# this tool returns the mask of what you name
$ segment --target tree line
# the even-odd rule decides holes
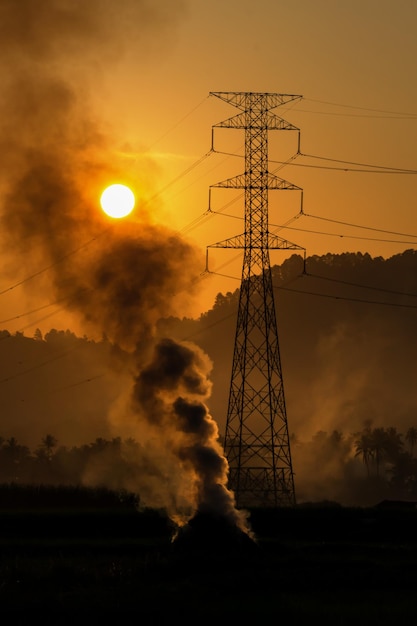
[[[417,251],[409,250],[388,259],[373,258],[364,253],[308,257],[305,274],[302,257],[295,255],[272,268],[289,430],[293,434],[291,447],[294,469],[297,501],[333,499],[348,504],[367,504],[383,498],[417,499],[415,459],[412,430],[417,412],[417,398],[414,391],[417,372],[415,353],[417,334],[415,319],[417,287]],[[123,431],[122,419],[116,439],[108,418],[109,408],[114,407],[132,383],[130,356],[103,336],[99,341],[77,337],[70,331],[51,330],[45,334],[37,330],[32,338],[0,330],[0,385],[2,393],[0,431],[4,436],[0,448],[0,481],[12,481],[63,484],[81,484],[87,479],[115,487],[146,470],[146,466],[132,467],[143,451],[139,442],[124,439],[130,431]],[[224,434],[239,294],[239,289],[216,296],[213,307],[197,319],[168,318],[159,320],[157,330],[159,336],[195,342],[207,353],[213,364],[210,376],[213,386],[207,404],[220,432]],[[31,448],[20,445],[23,439]]]
[[[412,426],[402,433],[394,427],[373,427],[367,424],[361,431],[345,434],[337,430],[331,432],[317,431],[309,441],[300,441],[295,434],[290,438],[297,496],[297,501],[335,501],[348,506],[371,506],[384,499],[399,500],[417,500],[417,427]],[[146,467],[141,466],[142,452],[141,445],[132,438],[122,440],[119,436],[111,439],[98,438],[91,443],[69,447],[60,444],[52,434],[46,434],[34,450],[19,443],[15,436],[7,439],[0,437],[0,483],[5,483],[69,486],[83,485],[88,474],[88,486],[123,490],[140,465],[142,471],[146,472]],[[97,475],[88,470],[92,467],[101,467]]]
[[[384,427],[367,424],[364,428],[353,433],[345,434],[338,430],[328,433],[324,431],[317,431],[309,442],[300,442],[294,434],[292,438],[292,454],[296,486],[302,499],[323,500],[336,500],[348,505],[372,505],[383,499],[417,501],[417,458],[415,454],[417,443],[417,427],[411,426],[401,433],[395,426]]]

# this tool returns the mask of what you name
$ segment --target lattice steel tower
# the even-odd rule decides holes
[[[269,93],[211,92],[211,94],[238,108],[241,112],[227,120],[213,126],[213,135],[215,128],[243,129],[245,133],[245,173],[218,183],[212,187],[244,189],[245,208],[244,233],[208,246],[220,248],[242,248],[244,253],[224,445],[229,465],[229,487],[234,491],[238,507],[253,506],[291,506],[295,504],[295,492],[279,346],[276,315],[269,254],[269,249],[303,249],[298,246],[270,233],[268,222],[268,190],[301,189],[268,172],[268,130],[297,130],[299,143],[299,129],[269,111],[302,96]]]

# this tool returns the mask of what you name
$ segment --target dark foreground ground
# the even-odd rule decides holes
[[[389,503],[366,509],[355,509],[324,505],[299,506],[294,509],[251,511],[251,523],[257,539],[254,543],[206,519],[173,541],[174,528],[162,514],[152,511],[138,511],[132,498],[103,492],[3,487],[0,491],[0,618],[3,624],[105,624],[166,625],[174,623],[189,624],[234,624],[239,623],[301,625],[390,625],[415,624],[417,617],[417,509],[412,505]]]

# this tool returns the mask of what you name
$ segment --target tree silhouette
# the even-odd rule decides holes
[[[44,449],[46,453],[47,458],[50,460],[52,457],[54,449],[59,441],[53,436],[54,435],[48,434],[42,439],[42,444],[41,444]]]
[[[373,452],[372,456],[375,461],[376,467],[376,475],[379,476],[380,472],[380,468],[382,459],[386,456],[388,449],[388,439],[387,434],[384,428],[379,427],[375,428],[371,432],[371,436],[370,440],[371,448]]]
[[[395,493],[400,495],[402,497],[406,497],[412,494],[413,489],[416,482],[417,474],[417,465],[416,460],[409,452],[401,452],[397,457],[396,461],[388,471],[391,475],[391,483],[395,490]]]
[[[402,453],[403,445],[402,434],[398,432],[395,427],[388,427],[385,432],[386,441],[385,450],[386,455],[388,462],[395,463],[398,457]]]
[[[414,447],[416,445],[417,441],[417,428],[415,427],[409,427],[407,431],[406,430],[405,438],[409,445],[411,455],[413,455]]]
[[[2,464],[4,469],[4,474],[6,481],[18,481],[24,476],[25,466],[30,458],[30,452],[29,448],[23,445],[20,445],[15,437],[11,437],[6,440],[1,449]]]
[[[362,460],[366,467],[368,478],[370,475],[370,461],[372,460],[374,453],[374,449],[372,443],[372,437],[370,429],[366,428],[365,430],[360,433],[356,433],[356,439],[354,443],[355,449],[355,457],[361,456]]]

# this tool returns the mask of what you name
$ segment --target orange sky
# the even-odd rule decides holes
[[[212,214],[204,219],[210,185],[243,172],[243,159],[216,153],[203,158],[211,148],[211,127],[238,111],[208,94],[213,91],[252,91],[300,94],[304,99],[274,112],[301,129],[301,153],[344,161],[417,171],[417,86],[415,80],[417,5],[409,0],[353,0],[344,3],[327,0],[300,0],[296,3],[267,0],[190,0],[124,1],[117,4],[126,19],[114,15],[114,3],[102,0],[102,16],[88,15],[90,22],[100,21],[100,36],[89,47],[58,45],[40,57],[39,66],[46,65],[71,84],[99,127],[111,137],[109,157],[118,159],[155,220],[183,232],[205,255],[206,245],[243,232],[243,201],[240,193],[230,190],[212,190],[212,209],[232,217]],[[303,188],[304,212],[315,217],[303,216],[279,231],[279,235],[305,248],[307,255],[358,251],[389,257],[413,246],[417,239],[416,174],[339,171],[322,167],[371,169],[299,155],[291,164],[278,170],[277,175]],[[34,302],[10,275],[1,274],[2,311],[0,327],[32,335],[35,328],[65,328],[72,323],[55,305],[27,316],[25,312],[52,302],[47,293]],[[202,293],[195,306],[184,312],[196,315],[212,306],[216,292],[234,290],[239,286],[241,257],[237,251],[209,251],[210,269],[231,277],[213,274],[201,280]],[[270,192],[270,227],[287,223],[300,212],[298,192]],[[297,133],[273,132],[270,138],[270,171],[296,153]],[[243,155],[244,134],[240,130],[216,131],[216,150]],[[280,263],[288,252],[272,253],[271,263]],[[3,63],[2,75],[7,80],[11,67]],[[369,229],[348,227],[346,223],[365,226]],[[69,40],[63,28],[63,44]],[[12,39],[4,45],[14,48]],[[47,0],[51,7],[60,3]],[[96,191],[93,180],[90,195]],[[138,213],[130,219],[140,220]]]

